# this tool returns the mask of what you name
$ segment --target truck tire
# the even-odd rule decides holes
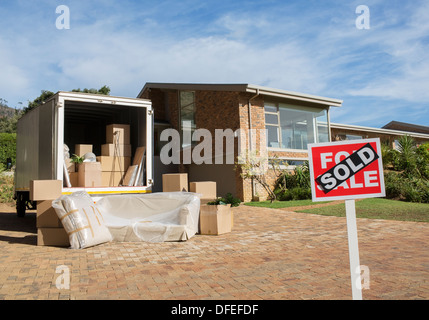
[[[18,191],[16,198],[16,206],[17,216],[20,217],[25,217],[25,214],[27,205],[28,197],[27,193],[19,192]]]

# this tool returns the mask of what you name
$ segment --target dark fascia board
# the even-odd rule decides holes
[[[407,123],[396,121],[392,121],[390,122],[381,128],[388,129],[404,131],[415,132],[428,134],[429,132],[429,127],[427,126],[418,125]]]

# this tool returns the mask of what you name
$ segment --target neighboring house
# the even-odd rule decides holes
[[[187,172],[189,181],[217,181],[217,196],[223,196],[229,192],[245,201],[250,201],[257,192],[263,198],[263,190],[249,181],[244,181],[232,163],[215,164],[215,158],[211,164],[197,164],[193,162],[189,164],[167,165],[162,164],[159,158],[159,153],[165,142],[159,140],[162,131],[167,128],[173,128],[182,133],[184,121],[191,123],[191,131],[201,128],[207,129],[215,138],[215,129],[230,129],[234,132],[238,129],[246,135],[247,142],[251,141],[253,147],[262,153],[267,152],[270,157],[275,155],[291,164],[299,164],[307,159],[307,143],[331,141],[329,122],[330,107],[341,107],[342,101],[340,100],[247,84],[194,84],[172,83],[147,83],[137,97],[151,99],[155,115],[154,132],[155,140],[155,158],[154,162],[155,178],[154,191],[161,191],[160,184],[162,173],[171,172]],[[263,138],[260,129],[267,131],[267,137]],[[234,150],[238,150],[237,138],[234,142]],[[189,144],[182,140],[181,144],[185,149]],[[223,142],[223,150],[227,150],[227,145]],[[215,150],[215,141],[213,141],[213,150]]]
[[[393,148],[398,149],[398,141],[401,136],[407,135],[411,137],[416,141],[417,145],[429,142],[429,127],[397,122],[393,121],[381,128],[377,128],[333,123],[330,124],[331,129],[332,141],[336,141],[360,139],[373,138],[378,137],[382,143],[386,144]]]
[[[262,154],[268,153],[269,158],[276,157],[285,161],[292,168],[308,159],[307,144],[312,143],[377,137],[396,148],[399,136],[406,134],[411,136],[419,143],[429,142],[429,134],[423,130],[429,130],[427,127],[404,124],[399,128],[397,122],[391,122],[382,129],[350,125],[329,123],[331,107],[339,107],[343,104],[341,100],[293,92],[248,84],[202,84],[180,83],[146,83],[137,97],[152,100],[155,118],[154,125],[154,150],[155,154],[154,165],[154,191],[162,191],[162,174],[170,172],[186,172],[190,181],[217,181],[217,196],[223,196],[229,192],[244,201],[251,201],[254,195],[264,198],[266,195],[263,189],[247,180],[243,180],[233,164],[225,161],[232,144],[222,141],[222,159],[214,159],[214,154],[203,155],[211,160],[201,164],[193,162],[165,165],[160,161],[160,151],[167,142],[159,140],[163,129],[172,128],[181,133],[180,147],[183,153],[189,148],[193,149],[198,142],[184,141],[183,129],[190,130],[190,135],[197,129],[207,129],[213,138],[212,145],[213,153],[216,147],[215,141],[216,129],[231,129],[234,133],[238,129],[244,133],[248,149],[258,150]],[[238,152],[238,139],[234,139],[233,148],[234,160]],[[261,136],[261,130],[266,129],[267,137]],[[184,128],[185,121],[191,126]],[[186,157],[182,154],[182,160]]]

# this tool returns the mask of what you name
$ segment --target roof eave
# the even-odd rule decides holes
[[[302,101],[311,102],[324,105],[329,106],[341,107],[343,102],[342,100],[312,95],[299,93],[297,92],[275,89],[270,88],[256,85],[248,85],[246,92],[255,93],[259,92],[259,94],[264,95],[285,98],[289,99]]]

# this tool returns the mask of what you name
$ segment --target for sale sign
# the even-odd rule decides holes
[[[314,201],[337,200],[344,200],[361,198],[380,197],[385,197],[385,192],[383,170],[381,155],[380,140],[377,138],[373,139],[354,140],[328,143],[308,144],[312,197]]]

